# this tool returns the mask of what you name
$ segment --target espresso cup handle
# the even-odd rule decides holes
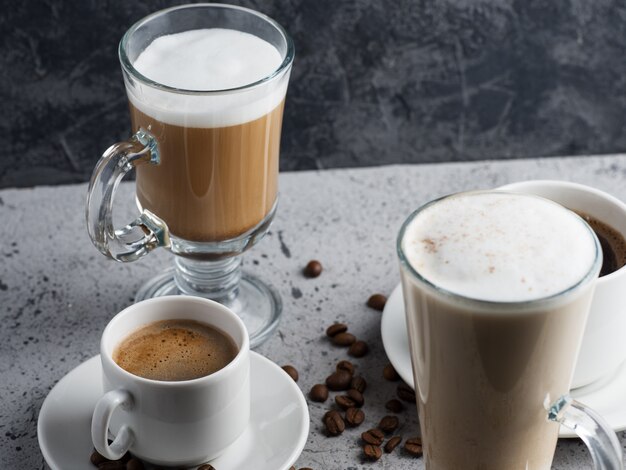
[[[548,419],[559,423],[563,426],[574,431],[584,442],[590,451],[596,470],[623,470],[621,446],[615,433],[607,423],[596,413],[581,403],[574,400],[569,396],[565,395],[557,400],[548,410]]]
[[[158,164],[159,158],[157,141],[148,133],[141,129],[127,141],[115,144],[105,151],[93,171],[88,190],[86,216],[89,235],[94,245],[105,255],[119,261],[134,261],[144,256],[156,247],[169,245],[169,238],[166,224],[157,217],[145,209],[138,218],[123,228],[115,229],[113,225],[113,201],[117,187],[127,173],[140,164]]]
[[[108,433],[111,417],[115,409],[119,407],[125,410],[131,410],[133,402],[131,394],[124,390],[112,390],[105,394],[97,403],[93,413],[91,427],[91,432],[93,444],[98,453],[110,460],[117,460],[122,458],[124,454],[128,451],[134,440],[134,436],[132,430],[125,425],[120,428],[115,438],[111,444],[108,443]]]

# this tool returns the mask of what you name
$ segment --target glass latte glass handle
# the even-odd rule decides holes
[[[582,404],[565,395],[557,400],[548,410],[548,419],[559,423],[563,426],[575,432],[584,442],[590,451],[596,470],[623,470],[622,455],[622,449],[615,433],[610,427],[599,415]]]
[[[130,224],[118,229],[113,226],[113,202],[116,190],[120,182],[127,173],[140,164],[159,164],[159,155],[157,141],[148,133],[141,129],[128,140],[114,144],[105,151],[94,169],[88,189],[86,215],[89,236],[96,247],[106,256],[122,262],[134,261],[144,256],[158,246],[169,246],[169,236],[166,224],[146,209]]]

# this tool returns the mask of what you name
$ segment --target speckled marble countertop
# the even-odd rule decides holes
[[[346,358],[346,350],[329,346],[323,330],[336,319],[347,322],[355,334],[369,343],[371,350],[367,357],[354,360],[369,383],[366,395],[366,423],[333,439],[322,434],[321,417],[329,405],[310,403],[311,429],[307,444],[296,466],[319,470],[379,468],[423,469],[423,461],[411,459],[398,450],[373,464],[363,462],[357,439],[368,423],[374,425],[385,414],[384,403],[394,395],[395,385],[383,380],[380,372],[387,361],[380,337],[380,313],[365,307],[365,301],[372,292],[389,293],[399,281],[394,250],[395,235],[403,219],[417,206],[440,195],[461,190],[493,187],[513,181],[538,178],[564,179],[595,186],[626,201],[626,155],[405,166],[281,174],[281,202],[270,235],[245,256],[245,268],[263,277],[277,288],[283,297],[284,310],[279,332],[257,350],[280,365],[291,363],[300,371],[299,386],[306,392],[330,373],[338,360]],[[134,293],[144,281],[171,262],[165,250],[133,264],[117,264],[102,257],[89,242],[84,221],[85,185],[0,190],[0,469],[47,468],[38,447],[36,427],[39,410],[47,393],[61,377],[89,357],[98,353],[99,336],[111,316],[133,301]],[[579,440],[560,440],[552,469],[564,470],[590,468],[591,458]],[[120,217],[133,212],[133,185],[123,183],[118,198]],[[312,258],[321,260],[325,270],[318,279],[304,279],[300,269]],[[408,437],[417,430],[416,411],[405,412],[398,433]],[[619,433],[620,441],[626,446],[626,433]]]

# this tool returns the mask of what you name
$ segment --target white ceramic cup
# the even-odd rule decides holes
[[[588,385],[601,379],[617,369],[626,359],[626,341],[622,338],[626,327],[626,266],[598,279],[572,383],[572,389]],[[606,193],[591,187],[571,182],[547,180],[535,180],[514,183],[503,186],[497,189],[534,194],[554,201],[572,210],[583,212],[612,227],[626,236],[626,204]]]
[[[151,299],[132,305],[116,315],[105,328],[101,341],[101,359],[103,370],[104,395],[95,406],[91,428],[93,444],[98,452],[109,459],[119,459],[128,450],[141,459],[159,465],[191,466],[201,464],[217,457],[242,434],[249,422],[250,410],[249,336],[241,319],[227,308],[211,300],[187,296],[170,296]],[[148,324],[167,319],[187,319],[207,323],[227,333],[235,342],[239,350],[235,358],[224,368],[210,375],[187,381],[162,381],[147,379],[129,373],[115,363],[112,356],[116,346],[130,334]],[[116,439],[110,444],[106,441],[109,433]]]

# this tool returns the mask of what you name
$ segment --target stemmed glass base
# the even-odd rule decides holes
[[[235,312],[243,321],[249,333],[250,339],[250,347],[255,348],[267,340],[276,331],[282,311],[282,302],[280,296],[273,287],[263,282],[257,277],[245,272],[238,272],[240,278],[237,291],[233,297],[214,298],[208,295],[200,295],[212,299],[225,305]],[[135,297],[135,302],[151,298],[169,295],[177,295],[190,293],[181,291],[176,281],[177,268],[171,267],[148,281],[139,289]]]

